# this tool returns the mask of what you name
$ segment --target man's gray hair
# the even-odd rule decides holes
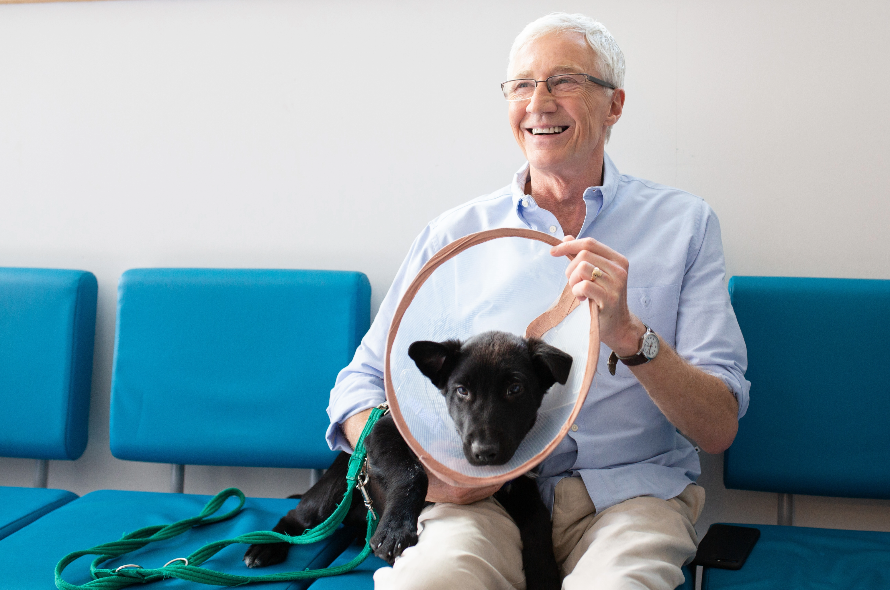
[[[599,76],[617,88],[624,88],[625,62],[623,53],[611,34],[603,24],[585,15],[556,12],[542,17],[528,24],[515,39],[510,51],[508,65],[508,76],[511,75],[512,67],[516,55],[523,46],[536,39],[552,33],[575,32],[584,34],[587,42],[596,56],[600,69]],[[610,126],[606,131],[605,140],[608,144],[612,130]]]
[[[510,51],[508,67],[508,76],[517,52],[526,44],[538,38],[552,33],[569,32],[583,33],[589,45],[596,55],[602,70],[598,74],[617,88],[623,88],[625,69],[624,55],[611,34],[603,24],[585,15],[556,12],[540,18],[528,24],[515,39]]]

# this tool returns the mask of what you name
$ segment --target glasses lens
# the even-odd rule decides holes
[[[562,75],[554,76],[548,79],[551,90],[554,95],[559,96],[572,94],[578,92],[583,86],[585,79],[584,75],[576,74]]]
[[[512,101],[525,100],[531,98],[535,90],[535,81],[530,79],[520,79],[506,82],[501,85],[505,96],[508,101]]]

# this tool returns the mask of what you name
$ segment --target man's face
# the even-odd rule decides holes
[[[531,100],[509,102],[509,120],[515,139],[534,169],[562,176],[580,174],[596,160],[595,155],[603,153],[607,126],[615,123],[621,115],[624,96],[623,90],[612,91],[588,81],[579,93],[571,96],[556,98],[550,93],[544,83],[539,83]],[[526,78],[543,80],[556,74],[583,73],[602,78],[595,55],[580,32],[550,34],[532,41],[521,48],[514,58],[510,73],[510,79]]]

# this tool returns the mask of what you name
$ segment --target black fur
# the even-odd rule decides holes
[[[463,442],[465,458],[474,465],[501,465],[510,460],[523,439],[533,426],[544,395],[555,382],[566,383],[573,359],[563,352],[536,339],[527,340],[504,332],[485,332],[463,343],[451,340],[440,343],[424,341],[412,343],[407,352],[419,368],[445,396],[447,407]]]
[[[409,355],[420,369],[445,396],[447,408],[460,434],[467,459],[475,465],[499,465],[510,460],[521,442],[533,425],[544,394],[555,382],[566,383],[572,362],[570,356],[538,340],[528,340],[502,332],[486,332],[467,341],[415,342],[409,348]],[[404,550],[417,542],[417,519],[424,506],[428,483],[425,470],[399,434],[390,414],[379,420],[366,439],[370,470],[369,493],[381,521],[371,542],[375,554],[391,564]],[[523,563],[529,590],[558,589],[561,583],[552,545],[550,516],[532,479],[521,477],[503,487],[495,496],[518,525],[523,546]],[[341,453],[324,475],[302,498],[297,507],[282,518],[273,530],[295,536],[325,520],[333,511],[346,491],[346,476],[349,454]],[[283,562],[290,546],[285,543],[251,545],[243,558],[248,567],[261,567]],[[344,524],[356,528],[357,535],[364,532],[366,510],[357,491]]]

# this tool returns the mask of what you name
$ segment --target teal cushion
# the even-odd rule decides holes
[[[97,281],[92,273],[75,270],[20,268],[0,268],[0,414],[4,421],[0,432],[0,456],[45,459],[78,459],[86,449],[97,301]]]
[[[762,535],[741,570],[735,571],[707,568],[703,578],[702,590],[791,590],[796,589],[819,590],[885,590],[890,587],[890,533],[775,526],[757,526]]]
[[[29,524],[48,513],[76,499],[76,495],[68,491],[53,489],[9,487],[0,487],[0,539],[1,539]]]
[[[114,457],[130,460],[202,465],[327,468],[335,456],[324,440],[329,420],[325,411],[338,372],[349,363],[370,322],[370,285],[366,276],[357,272],[229,269],[142,269],[126,271],[120,279],[110,415],[110,446]]]
[[[69,503],[0,541],[0,559],[2,587],[23,590],[54,588],[54,569],[58,561],[69,553],[119,539],[124,534],[151,525],[167,524],[198,515],[208,500],[209,496],[123,491],[96,491]],[[209,542],[232,538],[248,532],[271,529],[286,512],[295,506],[296,500],[248,498],[242,511],[230,520],[194,528],[175,538],[156,543],[107,563],[113,567],[133,563],[152,568],[160,567],[172,559],[186,556]],[[247,546],[233,544],[206,561],[205,567],[240,575],[256,575],[324,567],[345,549],[353,537],[342,528],[326,542],[292,547],[285,563],[261,569],[248,569],[241,561]],[[64,571],[63,578],[70,583],[81,584],[89,581],[89,565],[93,557],[79,558]],[[158,589],[197,588],[194,583],[171,579],[157,584]],[[267,584],[261,587],[277,590],[305,588],[309,583],[304,581]],[[228,499],[219,512],[224,513],[238,505],[236,499]]]
[[[342,575],[318,579],[312,586],[313,590],[373,590],[373,572],[382,567],[388,567],[387,563],[381,559],[371,554],[358,566],[354,570]],[[347,564],[360,553],[364,546],[364,538],[353,542],[344,552],[333,561],[332,566],[341,566]]]
[[[741,422],[736,440],[725,454],[724,477],[726,488],[840,497],[890,498],[890,461],[886,460],[890,441],[890,397],[886,381],[890,372],[890,355],[883,354],[882,341],[890,324],[890,280],[868,280],[768,277],[733,277],[729,285],[732,303],[747,345],[749,365],[746,377],[751,383],[751,405]]]
[[[695,577],[694,568],[687,566],[683,566],[683,573],[685,578],[684,583],[677,587],[677,590],[695,590]]]

